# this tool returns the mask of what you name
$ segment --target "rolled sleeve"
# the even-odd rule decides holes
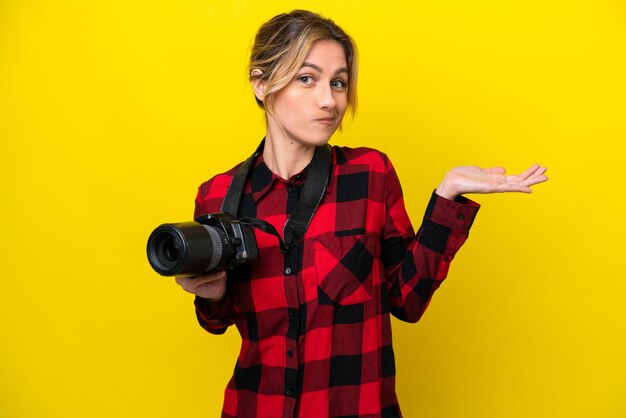
[[[196,310],[196,314],[199,324],[207,331],[213,334],[223,334],[229,326],[233,323],[232,318],[232,304],[228,296],[221,305],[217,307],[208,300],[197,296],[196,297],[194,302]]]

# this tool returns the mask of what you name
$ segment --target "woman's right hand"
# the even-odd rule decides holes
[[[176,277],[175,279],[176,283],[182,287],[186,291],[208,300],[213,304],[219,305],[223,302],[226,294],[226,278],[227,276],[225,271],[220,271],[218,272],[205,274],[193,277]]]

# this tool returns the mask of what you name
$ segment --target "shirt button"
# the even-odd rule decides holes
[[[444,259],[445,262],[450,262],[450,258],[449,256],[445,256]]]
[[[285,393],[287,396],[292,396],[292,391],[290,390],[286,390]]]
[[[293,352],[292,350],[288,350],[287,353],[286,353],[289,358],[292,358],[293,356]]]
[[[285,274],[288,275],[292,274],[292,269],[289,267],[288,266],[285,270]]]
[[[295,190],[295,186],[291,185],[287,187],[288,191],[289,193],[290,191],[290,193],[294,191]]]
[[[460,213],[458,214],[457,214],[456,218],[458,219],[456,220],[462,221],[464,219],[464,215]]]
[[[287,314],[291,317],[294,317],[295,315],[295,310],[293,309],[289,309],[289,313]]]

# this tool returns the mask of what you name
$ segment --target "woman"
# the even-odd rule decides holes
[[[259,260],[247,267],[190,278],[176,278],[183,289],[196,295],[195,304],[199,322],[209,333],[222,334],[229,325],[236,324],[243,341],[234,374],[226,389],[222,417],[401,417],[395,393],[395,371],[389,313],[404,321],[415,322],[421,317],[432,295],[446,277],[450,262],[465,240],[479,205],[461,196],[465,193],[531,192],[530,186],[547,180],[544,169],[537,164],[518,176],[505,176],[503,168],[458,167],[447,173],[431,198],[421,227],[415,235],[404,206],[399,182],[389,158],[376,150],[325,145],[343,121],[344,114],[356,108],[357,59],[354,43],[346,33],[331,21],[306,11],[296,11],[274,17],[259,29],[252,52],[249,77],[257,101],[266,112],[267,129],[264,141],[250,163],[237,216],[262,219],[281,232],[287,222],[282,238],[257,229]],[[240,165],[201,184],[196,201],[196,216],[220,211],[232,180]],[[304,227],[295,240],[288,220],[300,210],[298,203],[307,199],[307,182],[326,171],[314,165],[328,149],[328,173],[322,185],[317,187],[320,194],[304,222],[292,222]]]

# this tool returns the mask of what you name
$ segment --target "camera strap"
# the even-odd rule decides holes
[[[330,144],[325,144],[324,146],[316,147],[313,158],[309,166],[302,194],[297,203],[291,215],[285,224],[283,231],[284,241],[273,226],[264,220],[253,218],[243,218],[241,222],[276,236],[280,244],[281,252],[286,252],[293,246],[301,241],[324,195],[330,177],[332,165],[332,154]],[[255,159],[263,149],[265,140],[263,140],[253,154],[240,166],[232,180],[223,202],[221,210],[237,217],[240,203],[246,181]]]

